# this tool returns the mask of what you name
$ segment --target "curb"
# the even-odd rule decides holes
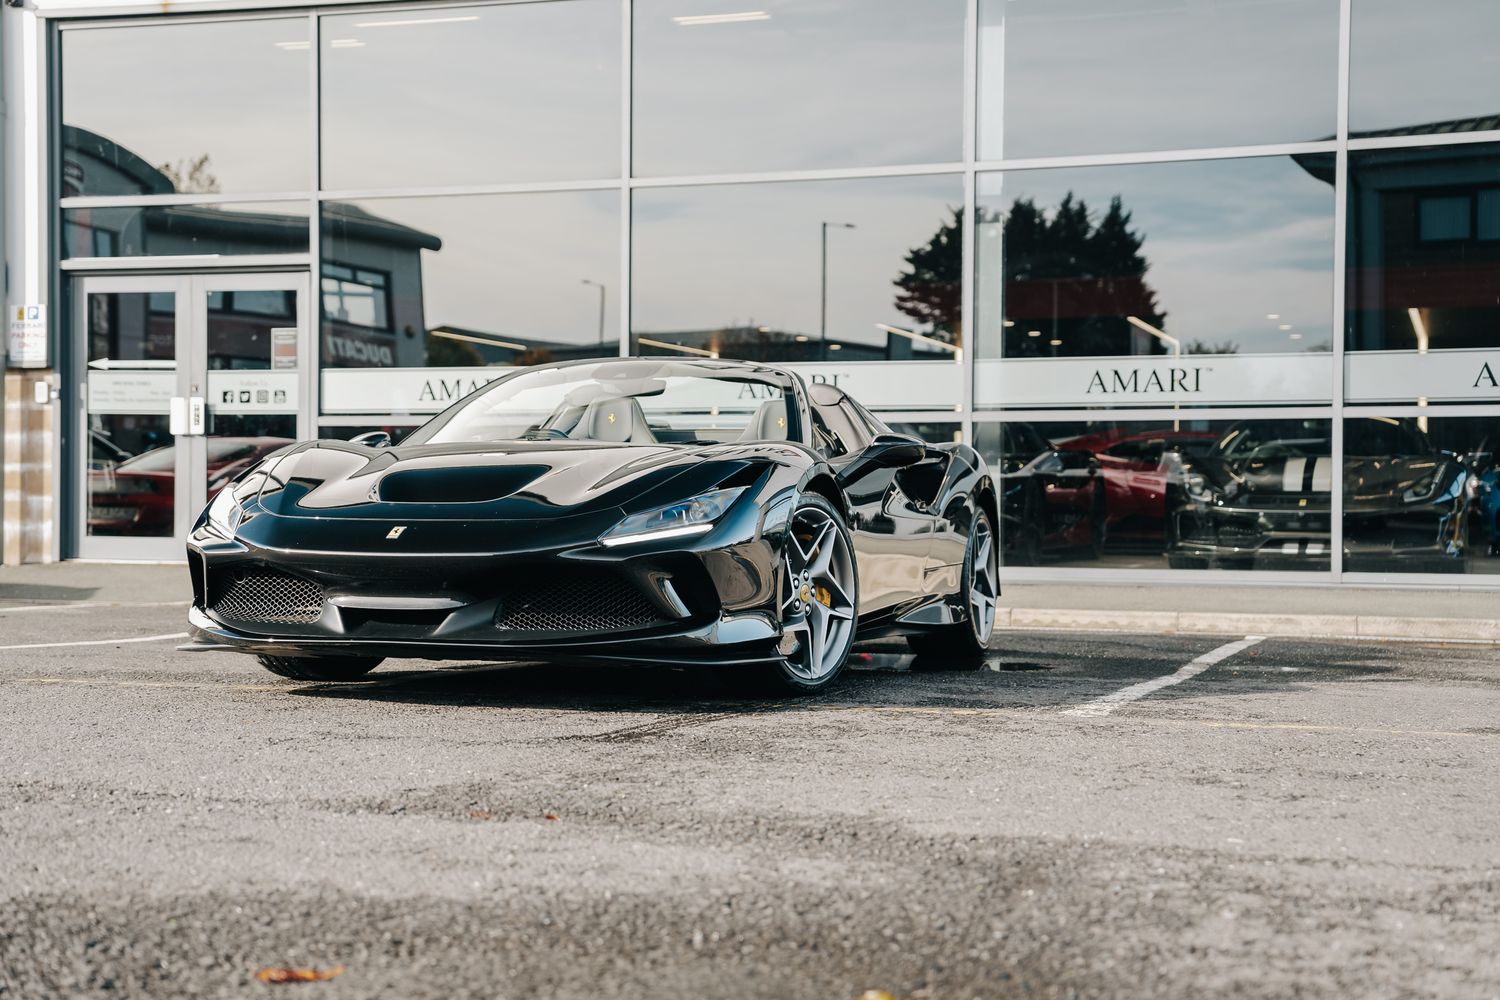
[[[1321,638],[1424,639],[1500,643],[1500,619],[1333,615],[1266,614],[1013,608],[997,610],[996,629],[1047,629],[1226,635],[1251,634],[1272,637]]]

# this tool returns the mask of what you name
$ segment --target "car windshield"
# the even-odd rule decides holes
[[[1352,457],[1391,458],[1431,457],[1436,450],[1414,421],[1380,417],[1349,421],[1346,425],[1345,454]]]
[[[790,378],[770,370],[734,366],[716,367],[688,362],[631,359],[526,371],[483,388],[411,435],[404,444],[432,444],[522,440],[566,440],[624,444],[688,444],[800,439],[796,407],[790,404]]]

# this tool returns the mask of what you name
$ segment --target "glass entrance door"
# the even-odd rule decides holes
[[[238,274],[84,278],[78,283],[74,321],[86,370],[81,392],[77,555],[83,558],[173,560],[182,558],[186,534],[199,511],[225,484],[265,454],[310,433],[310,420],[302,403],[309,398],[311,373],[308,282],[304,274]]]

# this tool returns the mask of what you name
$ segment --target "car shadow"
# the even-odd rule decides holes
[[[947,710],[1039,709],[1073,707],[1137,682],[1168,674],[1188,658],[1142,660],[1128,648],[1111,656],[1080,657],[1078,648],[1060,651],[1041,644],[990,652],[979,669],[954,670],[911,656],[902,642],[881,641],[857,645],[844,676],[826,694],[789,698],[740,669],[518,662],[430,665],[398,660],[359,682],[302,684],[287,691],[298,697],[426,705],[688,715],[754,713],[812,706]],[[1273,646],[1185,683],[1152,692],[1152,702],[1298,691],[1331,680],[1399,680],[1399,658],[1376,648],[1363,658],[1315,655],[1279,656]]]

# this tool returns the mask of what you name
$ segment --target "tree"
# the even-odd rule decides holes
[[[181,160],[175,164],[169,163],[161,164],[157,168],[173,185],[174,189],[179,193],[218,193],[220,190],[218,178],[209,169],[210,155],[205,153],[195,159]]]
[[[1029,198],[1017,198],[1004,215],[978,207],[975,225],[1002,224],[1005,315],[1013,324],[1005,329],[1005,354],[1010,357],[1044,353],[1076,356],[1137,353],[1146,337],[1149,353],[1164,353],[1166,345],[1129,321],[1129,316],[1158,329],[1166,317],[1145,277],[1151,265],[1141,251],[1145,236],[1131,228],[1131,215],[1116,195],[1102,217],[1093,222],[1087,203],[1069,191],[1050,213]],[[961,209],[952,209],[932,238],[906,255],[906,268],[895,280],[897,309],[930,329],[930,336],[951,343],[962,343],[960,295],[962,272]]]
[[[484,365],[484,360],[473,345],[443,337],[436,337],[429,333],[425,339],[426,365],[433,367],[478,367]]]
[[[1228,340],[1217,343],[1213,343],[1200,339],[1194,339],[1183,344],[1182,353],[1186,355],[1222,355],[1239,353],[1239,347],[1236,341]]]
[[[905,259],[910,269],[896,278],[894,284],[900,289],[895,302],[897,309],[922,324],[931,326],[930,336],[948,343],[961,344],[962,208],[952,208],[950,216],[927,243],[908,252]]]

